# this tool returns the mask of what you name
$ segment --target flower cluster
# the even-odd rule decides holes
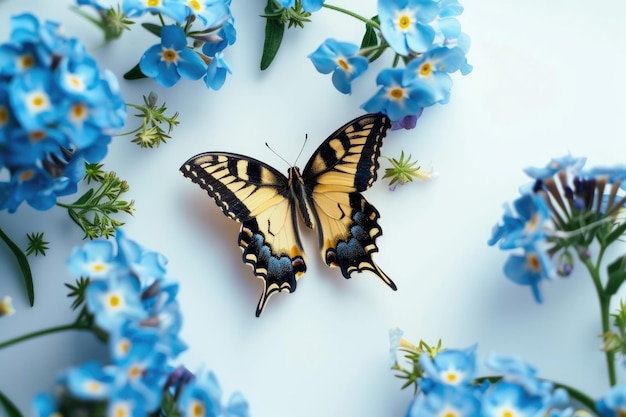
[[[144,416],[174,403],[183,416],[227,416],[245,417],[248,413],[247,403],[239,393],[234,394],[226,407],[221,403],[221,391],[212,372],[197,378],[183,368],[172,368],[168,363],[187,347],[178,336],[181,326],[181,313],[177,300],[178,283],[166,277],[166,259],[160,254],[146,249],[126,237],[118,230],[115,242],[104,240],[90,241],[80,248],[75,248],[68,261],[68,267],[72,274],[80,280],[74,288],[77,297],[74,307],[86,304],[77,322],[107,339],[112,363],[106,365],[96,361],[90,361],[62,373],[58,382],[60,395],[56,397],[43,393],[35,399],[35,406],[40,417],[47,417],[57,410],[62,416],[70,407],[75,414],[79,409],[87,415]]]
[[[15,212],[20,204],[25,201],[35,209],[46,210],[55,205],[57,197],[75,193],[79,182],[85,174],[85,162],[98,163],[106,154],[112,131],[122,126],[126,116],[126,108],[119,91],[117,80],[109,71],[99,69],[96,62],[78,39],[61,36],[59,24],[48,21],[41,23],[31,14],[22,14],[11,19],[11,35],[9,41],[0,45],[0,172],[7,171],[9,180],[0,182],[0,209]]]
[[[626,199],[626,166],[584,168],[586,158],[576,158],[569,155],[553,159],[544,168],[526,168],[525,173],[535,181],[521,188],[521,195],[513,204],[514,210],[506,205],[502,222],[494,227],[488,243],[492,245],[499,244],[501,249],[515,251],[504,264],[504,274],[513,282],[530,287],[537,302],[541,301],[539,285],[557,275],[567,277],[572,273],[576,257],[587,270],[597,294],[601,312],[602,334],[607,362],[609,381],[612,386],[616,384],[615,355],[626,353],[626,305],[622,302],[614,318],[613,329],[610,322],[611,301],[626,280],[626,256],[622,255],[607,264],[604,259],[607,250],[612,244],[621,240],[626,232],[626,222],[622,214]]]
[[[121,0],[121,6],[115,7],[118,2],[105,2],[98,0],[77,0],[78,5],[92,6],[99,13],[99,20],[93,20],[104,30],[107,41],[120,36],[123,29],[134,22],[130,18],[138,18],[147,13],[158,15],[160,24],[144,23],[143,27],[161,38],[160,43],[150,46],[141,57],[137,66],[126,74],[125,78],[132,79],[146,77],[152,78],[160,85],[170,87],[174,85],[182,78],[197,80],[202,78],[206,86],[214,90],[221,88],[225,81],[226,75],[232,71],[224,57],[224,49],[235,42],[236,36],[233,18],[230,11],[230,0],[166,0],[150,2],[137,0]],[[110,27],[119,28],[110,36]],[[171,19],[172,23],[166,24],[165,18]]]
[[[423,108],[439,103],[444,104],[449,101],[452,80],[449,74],[459,71],[466,76],[472,69],[466,58],[470,43],[467,35],[461,32],[461,26],[456,17],[464,10],[457,0],[378,0],[378,16],[372,19],[362,19],[366,24],[366,32],[360,47],[354,43],[328,39],[309,56],[318,71],[325,74],[332,73],[332,83],[341,93],[351,94],[352,82],[366,71],[370,63],[380,57],[389,46],[396,53],[392,67],[383,69],[378,75],[376,81],[380,88],[369,100],[362,105],[363,109],[371,113],[381,112],[387,114],[397,127],[412,128]],[[405,68],[396,68],[400,59],[405,64]]]
[[[570,400],[567,392],[562,388],[555,388],[554,384],[538,379],[534,368],[518,358],[492,354],[486,362],[487,367],[498,374],[498,376],[477,378],[476,346],[461,350],[446,350],[428,347],[422,342],[418,348],[400,337],[401,333],[395,329],[390,332],[391,340],[391,349],[394,365],[393,369],[413,376],[418,391],[406,413],[406,417],[432,417],[444,415],[451,417],[551,416],[572,415],[569,411],[560,409]],[[398,349],[404,352],[405,356],[413,365],[413,370],[404,370],[396,360],[395,356]]]
[[[502,223],[495,225],[489,242],[490,246],[499,243],[500,249],[521,251],[510,256],[504,267],[505,276],[517,283],[530,286],[537,301],[541,301],[539,284],[558,275],[565,277],[571,274],[575,255],[585,264],[592,256],[589,246],[596,239],[600,245],[599,255],[625,232],[626,224],[618,216],[626,201],[625,189],[626,167],[583,169],[586,159],[568,156],[553,159],[543,168],[528,168],[524,171],[535,182],[521,188],[521,196],[513,202],[514,211],[506,204]]]

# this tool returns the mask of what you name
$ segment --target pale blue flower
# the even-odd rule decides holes
[[[480,402],[474,390],[464,387],[462,388],[448,385],[438,384],[431,389],[427,394],[423,392],[417,395],[407,410],[406,417],[438,417],[442,416],[451,417],[480,417]]]
[[[110,331],[122,325],[129,320],[140,320],[144,319],[148,316],[141,303],[139,282],[135,277],[128,275],[124,275],[105,280],[99,280],[91,281],[86,291],[86,300],[88,309],[95,317],[96,324],[103,329]]]
[[[433,359],[430,355],[424,354],[420,355],[420,364],[424,370],[426,377],[431,379],[440,384],[457,386],[469,384],[476,376],[476,353],[477,344],[466,349],[460,350],[445,350],[437,353]]]
[[[227,417],[245,417],[249,416],[248,404],[244,397],[239,393],[234,393],[225,406],[221,404],[222,391],[216,377],[212,372],[208,372],[206,375],[198,376],[183,388],[179,400],[179,407],[183,417],[195,417],[199,415],[210,417],[224,416]]]
[[[220,26],[230,18],[230,10],[226,2],[219,0],[187,0],[185,2],[193,15],[206,27],[212,28]]]
[[[352,81],[364,73],[368,67],[368,59],[358,54],[359,50],[358,45],[347,42],[340,42],[333,39],[327,39],[312,53],[309,56],[316,69],[323,74],[333,73],[332,78],[333,85],[342,93],[347,94],[351,94],[351,85]]]
[[[194,80],[199,79],[206,73],[206,66],[200,57],[193,51],[187,47],[187,38],[183,30],[179,27],[175,25],[170,25],[162,28],[161,33],[161,43],[151,46],[143,55],[140,60],[139,65],[142,73],[149,77],[154,78],[157,83],[165,87],[170,87],[177,83],[181,77]]]
[[[555,267],[550,257],[546,251],[533,246],[525,246],[523,254],[514,254],[509,257],[505,263],[503,270],[506,277],[517,284],[531,287],[534,298],[538,302],[542,301],[541,295],[539,289],[539,284],[543,281],[553,279],[555,272]]]
[[[107,402],[107,416],[140,417],[146,417],[152,410],[147,407],[146,399],[142,392],[135,389],[130,385],[124,385],[123,387],[115,390]]]
[[[586,158],[575,158],[568,154],[559,158],[553,158],[544,168],[528,167],[523,170],[530,177],[537,180],[544,180],[553,176],[558,172],[564,169],[568,169],[575,173],[579,171],[584,165],[586,161]]]
[[[605,396],[596,401],[596,409],[601,417],[621,417],[626,411],[626,384],[620,384],[611,388]]]
[[[427,107],[436,103],[445,104],[449,101],[450,92],[452,85],[452,78],[447,74],[459,71],[466,62],[465,53],[461,48],[457,47],[450,48],[446,47],[439,47],[430,50],[410,61],[405,70],[402,82],[406,84],[415,83],[423,84],[423,90],[425,93],[421,95],[420,107]]]
[[[147,0],[123,0],[122,5],[122,9],[125,14],[130,17],[138,17],[146,13],[160,13],[171,18],[178,23],[183,23],[191,11],[187,6],[186,1],[182,0],[159,0],[155,1]]]
[[[433,0],[378,0],[378,13],[382,35],[394,51],[401,55],[409,55],[410,52],[423,53],[429,50],[435,38],[435,30],[430,24],[436,17],[438,13],[438,3]]]
[[[397,350],[399,349],[403,334],[402,330],[398,328],[393,328],[389,330],[389,341],[390,345],[389,352],[389,365],[392,369],[397,362]]]
[[[45,393],[40,393],[42,394],[37,394],[33,400],[33,407],[37,417],[54,417],[58,411],[58,406],[56,400],[52,395]]]
[[[226,75],[232,72],[230,67],[224,58],[223,53],[217,52],[211,59],[211,61],[206,69],[206,73],[203,79],[207,88],[215,90],[219,90],[223,85],[226,79]]]
[[[421,108],[420,103],[423,92],[420,86],[403,84],[403,79],[404,69],[389,68],[382,71],[378,76],[376,81],[381,87],[377,93],[365,103],[361,106],[369,113],[376,113],[381,112],[387,115],[393,121],[397,121],[407,116],[417,114]]]
[[[75,278],[88,277],[92,279],[100,279],[115,276],[121,272],[124,272],[127,268],[116,259],[113,244],[107,240],[94,240],[86,243],[81,247],[74,247],[70,256],[67,262],[67,267]]]
[[[46,129],[50,125],[54,123],[59,116],[58,111],[54,104],[56,100],[55,93],[51,87],[52,77],[50,72],[41,68],[34,68],[17,75],[13,78],[9,86],[9,97],[13,113],[18,121],[25,129],[30,130]]]
[[[486,417],[501,417],[505,415],[512,417],[536,417],[544,414],[547,409],[541,396],[537,395],[532,395],[524,389],[522,385],[502,380],[491,386],[489,390],[482,396],[481,416]]]
[[[103,400],[109,397],[119,382],[120,375],[116,373],[114,369],[103,367],[98,361],[88,361],[78,367],[69,369],[64,376],[65,381],[69,389],[71,394],[77,398],[85,400]]]

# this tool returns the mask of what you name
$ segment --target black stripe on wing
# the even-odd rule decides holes
[[[363,191],[370,187],[377,177],[378,161],[383,140],[392,124],[387,116],[379,113],[362,116],[349,122],[330,135],[316,150],[304,169],[302,176],[309,187],[313,187],[318,183],[332,183],[337,186],[346,187],[352,191]]]

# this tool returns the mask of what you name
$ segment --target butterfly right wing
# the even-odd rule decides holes
[[[182,174],[205,190],[213,199],[227,217],[242,223],[239,239],[239,246],[243,249],[242,261],[252,267],[256,277],[262,280],[264,287],[255,315],[260,315],[269,297],[275,293],[284,291],[295,292],[297,279],[306,271],[305,257],[298,233],[297,216],[290,192],[287,178],[277,170],[255,159],[233,153],[217,152],[209,152],[197,155],[191,158],[181,166],[180,170]]]

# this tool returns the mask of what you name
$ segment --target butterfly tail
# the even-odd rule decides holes
[[[350,193],[350,207],[352,208],[351,223],[348,228],[349,232],[346,238],[337,239],[334,243],[323,248],[325,261],[329,266],[340,267],[343,276],[347,279],[355,272],[368,271],[373,272],[387,285],[395,291],[398,287],[393,282],[372,259],[372,255],[378,251],[375,241],[383,233],[378,223],[379,214],[375,207],[368,202],[359,192]]]
[[[262,280],[264,287],[256,311],[256,317],[260,316],[269,298],[277,292],[295,292],[297,280],[306,270],[306,265],[303,253],[296,248],[292,254],[275,254],[267,243],[263,234],[259,229],[256,220],[252,219],[243,223],[239,237],[239,245],[243,251],[242,258],[245,263],[251,266],[256,277]]]

